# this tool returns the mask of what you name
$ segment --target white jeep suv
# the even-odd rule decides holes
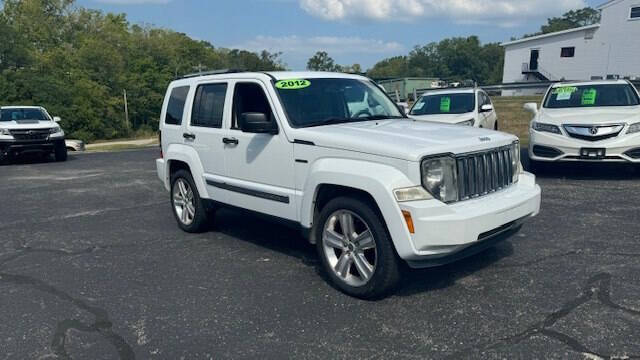
[[[438,122],[483,128],[498,130],[498,118],[493,105],[487,93],[483,90],[479,88],[468,88],[464,89],[450,89],[429,91],[421,96],[415,103],[409,112],[409,117],[418,120]]]
[[[65,143],[65,133],[57,123],[60,122],[60,118],[50,116],[46,109],[42,107],[32,106],[8,106],[0,108],[0,161],[4,161],[15,155],[31,152],[36,152],[47,155],[54,154],[56,161],[67,161],[67,149]]]
[[[361,76],[319,72],[278,72],[262,73],[222,72],[211,75],[189,77],[172,82],[167,91],[161,116],[161,138],[162,158],[157,160],[157,172],[170,194],[172,209],[178,224],[185,232],[200,232],[206,230],[214,210],[220,206],[233,206],[284,219],[300,227],[311,243],[316,244],[321,262],[333,284],[345,293],[362,298],[378,298],[388,293],[399,280],[401,260],[416,268],[438,266],[469,256],[514,234],[525,220],[539,213],[541,193],[533,175],[524,172],[520,164],[518,139],[513,136],[486,130],[416,121],[404,117],[390,98],[371,80]]]
[[[525,104],[525,108],[534,114],[530,129],[530,138],[529,153],[534,167],[537,162],[570,161],[625,162],[640,163],[640,98],[636,89],[631,83],[622,80],[618,81],[598,81],[554,84],[547,92],[540,109],[536,103]]]

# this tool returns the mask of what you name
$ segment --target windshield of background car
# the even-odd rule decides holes
[[[12,121],[33,120],[37,120],[48,121],[49,119],[45,113],[38,109],[22,108],[14,108],[10,109],[4,109],[0,110],[0,121]]]
[[[557,87],[552,89],[547,96],[544,105],[545,108],[570,108],[618,106],[635,106],[640,104],[637,94],[631,86],[627,84],[604,84],[602,85],[593,85],[573,86]]]
[[[393,118],[402,118],[403,116],[397,107],[378,86],[368,81],[339,78],[335,79],[323,78],[313,79],[296,79],[275,81],[275,86],[290,122],[293,127],[302,127],[319,126],[332,123],[365,121],[374,119]]]
[[[472,93],[453,93],[451,94],[441,94],[424,96],[415,104],[411,110],[410,115],[431,115],[454,114],[462,114],[472,112],[475,110],[475,95]]]

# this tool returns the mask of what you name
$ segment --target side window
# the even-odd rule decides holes
[[[172,90],[168,104],[166,114],[165,120],[165,124],[174,125],[181,125],[183,116],[186,99],[189,91],[189,86],[185,86],[183,87],[177,87]]]
[[[232,129],[239,129],[238,121],[242,113],[265,113],[270,121],[275,121],[272,110],[265,93],[260,85],[256,83],[236,83],[235,88],[233,102],[233,110]]]
[[[221,128],[222,124],[225,101],[227,89],[227,84],[221,84],[213,84],[201,85],[197,88],[194,101],[191,122],[192,126],[215,128]]]

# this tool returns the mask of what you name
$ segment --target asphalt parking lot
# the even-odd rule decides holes
[[[169,205],[169,198],[155,174],[156,149],[126,152],[74,155],[65,163],[24,161],[0,168],[0,359],[77,359],[362,358],[452,358],[538,358],[553,359],[640,358],[640,170],[622,166],[575,166],[548,169],[538,178],[544,192],[542,213],[524,226],[518,237],[471,258],[442,268],[408,272],[397,294],[382,301],[366,302],[347,297],[330,287],[319,274],[314,248],[304,242],[295,230],[242,213],[226,210],[218,214],[214,231],[200,235],[185,235],[176,226]]]

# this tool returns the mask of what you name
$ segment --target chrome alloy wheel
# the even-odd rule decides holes
[[[191,225],[194,221],[196,210],[194,198],[194,194],[188,182],[184,178],[180,178],[175,181],[173,189],[173,203],[176,214],[181,223],[187,226]]]
[[[375,239],[367,223],[359,216],[349,210],[339,210],[330,215],[323,228],[322,241],[325,256],[331,270],[340,280],[353,287],[360,287],[367,284],[375,272],[377,259],[377,253]]]

